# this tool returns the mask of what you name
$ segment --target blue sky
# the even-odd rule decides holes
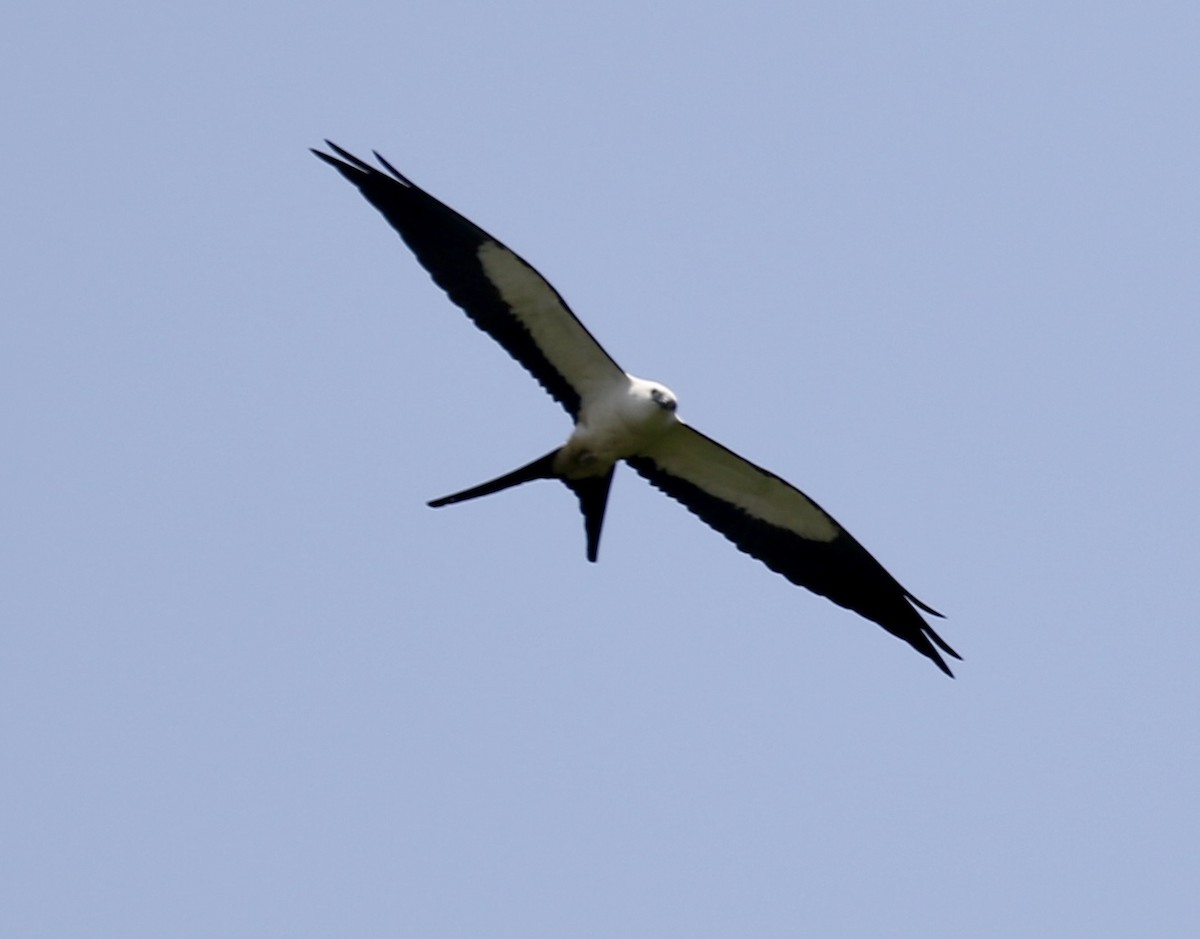
[[[0,933],[7,936],[1187,936],[1197,922],[1197,484],[1200,12],[1186,3],[596,3],[218,3],[23,5],[0,13],[5,126],[0,408],[3,431],[0,591]],[[670,385],[688,422],[798,485],[832,512],[916,594],[948,615],[939,632],[965,656],[955,682],[874,626],[773,576],[627,471],[615,482],[599,564],[589,566],[571,493],[546,483],[435,512],[423,503],[544,454],[570,430],[561,409],[439,294],[375,211],[306,149],[326,136],[361,154],[373,149],[536,264],[625,369]]]

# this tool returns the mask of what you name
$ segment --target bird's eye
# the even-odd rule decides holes
[[[655,388],[651,390],[651,396],[655,403],[664,409],[670,411],[675,410],[676,404],[675,400],[664,390]]]

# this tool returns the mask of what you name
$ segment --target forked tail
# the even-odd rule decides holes
[[[600,536],[615,464],[605,474],[579,479],[568,479],[554,470],[554,460],[559,451],[556,450],[524,466],[493,480],[454,494],[430,501],[428,505],[435,508],[492,494],[536,479],[559,479],[576,494],[584,517],[588,561],[597,561]]]

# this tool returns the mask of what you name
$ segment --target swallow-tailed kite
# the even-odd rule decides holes
[[[584,518],[588,559],[595,562],[606,504],[616,462],[621,460],[750,555],[790,580],[872,620],[952,674],[938,651],[960,658],[916,610],[941,616],[910,593],[822,508],[780,477],[753,464],[685,424],[676,414],[676,397],[667,387],[626,374],[582,325],[550,283],[508,247],[412,183],[376,152],[385,173],[327,141],[339,158],[313,149],[315,155],[338,170],[379,210],[450,299],[533,375],[576,421],[566,444],[501,478],[428,503],[434,508],[475,498],[535,479],[559,479],[578,496]]]

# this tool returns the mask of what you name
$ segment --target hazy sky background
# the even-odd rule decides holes
[[[836,937],[1193,936],[1199,912],[1197,525],[1200,520],[1200,7],[1193,3],[402,2],[9,4],[0,15],[3,146],[0,521],[0,934],[9,937]],[[544,454],[570,431],[564,412],[439,293],[373,208],[306,150],[327,136],[365,156],[373,149],[536,264],[624,368],[673,387],[688,421],[817,498],[919,596],[949,616],[938,629],[965,657],[954,682],[878,628],[773,576],[627,470],[617,473],[599,565],[588,565],[574,497],[549,482],[435,512],[423,503]]]

